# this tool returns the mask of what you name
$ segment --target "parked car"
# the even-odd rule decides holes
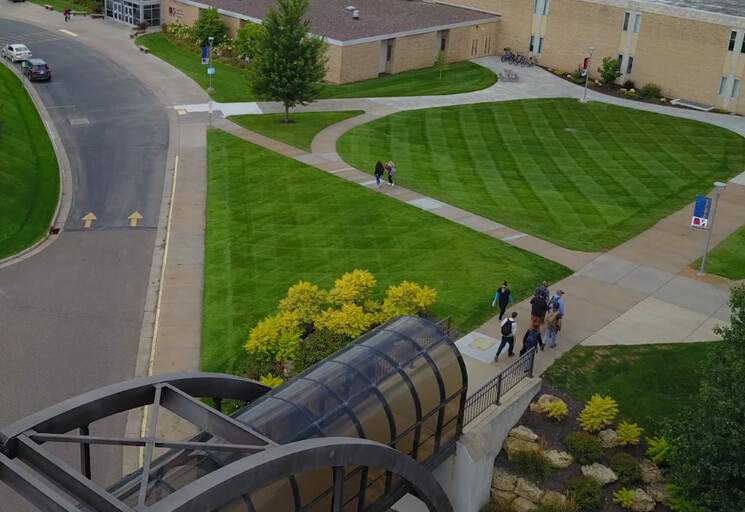
[[[39,80],[51,80],[52,73],[45,61],[39,58],[32,58],[24,61],[22,64],[22,73],[27,76],[30,81]]]
[[[13,62],[24,61],[32,57],[32,53],[25,45],[21,44],[8,44],[2,48],[1,52],[3,57],[9,59]]]

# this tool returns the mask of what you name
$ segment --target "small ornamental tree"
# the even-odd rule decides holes
[[[266,32],[262,24],[258,23],[247,23],[245,26],[238,30],[234,45],[235,54],[243,58],[253,59],[258,50],[259,42]]]
[[[220,15],[215,7],[210,9],[202,10],[200,17],[195,23],[193,28],[193,32],[196,42],[200,46],[209,46],[209,37],[214,37],[213,46],[217,46],[227,38],[227,27]]]
[[[598,71],[601,75],[603,82],[605,82],[607,87],[610,87],[610,84],[616,81],[622,74],[620,70],[620,64],[617,59],[610,57],[603,57],[602,66],[598,68]]]
[[[360,305],[371,299],[376,285],[376,281],[374,277],[370,272],[365,270],[355,269],[354,271],[345,273],[342,277],[336,280],[334,286],[328,294],[328,301],[334,304],[341,305],[348,303],[354,303]]]
[[[259,96],[269,100],[282,102],[285,108],[285,122],[289,122],[289,109],[299,104],[305,105],[319,98],[321,90],[321,82],[325,76],[326,44],[323,39],[309,34],[310,22],[305,16],[310,0],[277,0],[278,8],[269,7],[263,23],[265,30],[258,38],[251,74],[254,92]]]
[[[434,62],[434,66],[439,72],[439,79],[442,80],[444,72],[448,70],[449,65],[447,57],[447,52],[443,51],[438,52]]]

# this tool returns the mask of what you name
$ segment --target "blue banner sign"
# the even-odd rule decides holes
[[[711,198],[703,196],[697,196],[693,217],[692,216],[691,226],[697,228],[706,229],[712,201]]]
[[[206,47],[202,47],[202,53],[201,64],[203,65],[207,65],[209,61],[209,47],[204,46]]]

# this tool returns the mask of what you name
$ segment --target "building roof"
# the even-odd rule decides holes
[[[741,17],[745,17],[745,0],[645,0],[649,3],[666,5],[684,8],[729,15]]]
[[[311,0],[308,14],[311,21],[311,32],[325,37],[331,42],[342,43],[359,42],[433,31],[496,21],[500,18],[496,14],[465,8],[416,0]],[[236,14],[240,17],[256,21],[263,20],[269,7],[276,5],[275,0],[179,0],[202,7],[215,7],[224,12]],[[353,7],[359,10],[359,20],[353,20],[351,11],[346,7]]]

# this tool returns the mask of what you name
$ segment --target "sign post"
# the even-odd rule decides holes
[[[711,198],[703,196],[697,196],[693,215],[691,225],[693,227],[706,230],[711,207]]]
[[[209,80],[209,86],[206,92],[210,93],[214,92],[212,85],[212,77],[215,73],[215,69],[212,64],[212,55],[213,49],[214,37],[208,37],[209,45],[209,59],[208,70]]]
[[[209,47],[204,46],[203,48],[202,46],[202,51],[201,64],[206,66],[209,62]]]
[[[698,273],[698,277],[703,277],[706,259],[710,244],[711,235],[714,225],[714,221],[717,207],[720,196],[723,190],[726,186],[726,183],[720,182],[714,182],[716,194],[713,209],[711,213],[711,222],[705,222],[705,228],[708,229],[708,233],[700,270]],[[696,213],[699,207],[699,198],[697,198],[696,209],[692,223],[696,220]],[[710,205],[711,199],[707,197],[701,199],[707,200]],[[707,212],[698,212],[701,213],[709,213]],[[708,228],[706,228],[706,224],[708,224]],[[703,200],[702,204],[706,202]]]
[[[589,47],[589,56],[585,58],[585,62],[583,63],[585,68],[585,83],[583,95],[581,103],[586,103],[587,101],[586,96],[589,79],[590,68],[591,66],[592,58],[595,48],[593,47]]]

